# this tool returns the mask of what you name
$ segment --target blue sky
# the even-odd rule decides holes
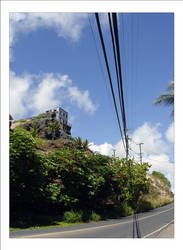
[[[10,19],[10,111],[15,119],[33,116],[55,107],[60,106],[69,112],[70,122],[72,126],[72,137],[80,136],[84,139],[88,139],[93,150],[105,154],[112,155],[112,149],[116,149],[116,154],[123,157],[125,152],[121,148],[120,135],[114,110],[113,103],[101,47],[94,16],[93,14],[89,14],[94,36],[93,37],[87,13],[11,13]],[[118,17],[125,103],[129,136],[132,140],[130,146],[132,150],[130,154],[138,161],[139,148],[135,143],[144,142],[143,149],[143,160],[152,164],[152,170],[162,171],[173,183],[173,120],[170,116],[171,108],[152,105],[153,101],[161,94],[166,92],[167,85],[173,80],[174,68],[174,15],[170,13],[120,13]],[[106,14],[100,16],[113,79],[115,79],[115,75],[111,42]]]

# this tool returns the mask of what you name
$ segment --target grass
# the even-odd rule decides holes
[[[174,198],[171,198],[159,195],[155,192],[150,192],[152,193],[143,196],[139,203],[138,213],[139,212],[143,212],[157,208],[171,203],[174,201]]]
[[[26,120],[24,119],[20,119],[18,120],[13,121],[13,123],[19,123],[17,122],[22,123],[26,122]]]
[[[11,225],[10,230],[11,231],[23,230],[32,229],[45,229],[50,228],[63,227],[68,226],[77,225],[88,222],[95,222],[101,220],[101,217],[97,214],[94,212],[93,212],[90,214],[89,215],[87,211],[88,219],[87,221],[85,217],[84,219],[84,214],[86,217],[86,213],[84,213],[81,211],[76,211],[70,210],[72,211],[67,211],[64,213],[62,218],[52,219],[51,217],[47,216],[48,217],[41,216],[41,221],[39,217],[39,222],[36,222],[34,226],[29,223],[29,224],[22,221],[19,222],[19,226],[18,224],[13,227]]]
[[[46,113],[42,113],[40,114],[35,117],[33,117],[33,121],[36,121],[42,118],[44,118],[48,115]]]
[[[47,229],[52,228],[63,227],[67,226],[78,225],[84,222],[66,223],[68,222],[55,222],[54,225],[40,226],[33,226],[24,228],[16,227],[10,227],[10,231],[26,230],[37,229]]]

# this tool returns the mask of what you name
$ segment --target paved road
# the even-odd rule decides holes
[[[124,218],[102,221],[94,223],[87,223],[74,226],[56,228],[48,229],[32,230],[10,231],[10,238],[133,238],[133,216],[129,216]],[[142,239],[143,238],[153,238],[159,232],[174,220],[174,204],[169,204],[169,205],[143,213],[138,214],[139,224]]]

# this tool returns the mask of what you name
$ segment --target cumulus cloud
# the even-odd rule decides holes
[[[145,122],[143,125],[138,128],[131,134],[128,136],[132,139],[129,142],[130,146],[130,150],[129,152],[130,158],[134,158],[138,162],[140,162],[139,147],[138,143],[143,142],[142,148],[143,158],[143,162],[147,162],[151,165],[150,172],[154,171],[158,171],[164,174],[170,181],[173,186],[174,184],[174,165],[170,159],[170,146],[164,140],[162,135],[159,131],[159,124],[153,125],[149,123]],[[102,154],[108,155],[112,156],[114,148],[116,152],[116,156],[120,157],[124,157],[126,156],[122,141],[121,139],[117,144],[113,145],[106,142],[100,145],[95,145],[92,141],[90,148],[91,150],[96,151]]]
[[[11,46],[16,40],[19,33],[27,33],[35,31],[40,28],[53,28],[59,37],[62,37],[66,39],[70,39],[73,41],[78,41],[84,28],[86,24],[87,13],[58,13],[52,12],[47,13],[43,12],[41,13],[10,13],[10,42]]]
[[[11,84],[10,85],[10,113],[14,116],[19,116],[17,117],[24,116],[27,112],[27,108],[26,101],[28,97],[28,93],[29,89],[32,84],[32,77],[28,76],[30,75],[25,74],[20,77],[15,74],[14,72],[10,72],[10,83],[13,83]]]
[[[68,75],[55,74],[51,73],[45,73],[37,75],[25,74],[18,76],[12,71],[10,74],[10,112],[16,119],[25,116],[29,114],[34,115],[44,111],[61,105],[64,103],[75,105],[86,112],[92,114],[95,112],[96,108],[89,95],[88,90],[83,91],[73,84],[71,80]],[[80,100],[84,95],[84,103]],[[76,92],[78,94],[73,94]]]
[[[96,111],[96,107],[92,102],[89,96],[89,92],[88,90],[84,91],[80,91],[77,86],[73,87],[73,86],[68,88],[69,96],[70,97],[72,102],[76,102],[79,108],[83,108],[86,112],[93,113]]]
[[[103,144],[99,145],[95,145],[92,141],[89,145],[89,147],[93,152],[100,153],[100,154],[112,156],[114,147],[113,148],[112,144],[107,143],[107,142]]]
[[[164,153],[168,151],[168,147],[165,141],[163,140],[162,135],[158,130],[159,124],[157,124],[154,126],[149,123],[145,122],[143,125],[135,130],[131,137],[132,139],[132,141],[134,141],[137,143],[143,142],[144,143],[143,148],[144,153],[149,154],[153,154],[155,155],[160,153],[160,152]],[[138,145],[134,145],[135,150],[139,149],[138,148]]]
[[[166,132],[166,136],[167,140],[173,143],[174,143],[174,123],[172,123],[169,127],[167,131]]]

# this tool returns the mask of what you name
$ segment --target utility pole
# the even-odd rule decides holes
[[[115,158],[115,155],[116,149],[112,149],[113,151],[113,155]]]
[[[128,128],[124,129],[124,133],[126,133],[126,140],[127,138],[126,143],[126,159],[128,159],[129,153],[129,141],[130,139],[128,135],[128,131],[133,129],[130,129],[132,128],[126,129]]]
[[[129,144],[128,139],[129,141],[128,133],[128,129],[124,130],[124,131],[126,134],[126,158],[128,161],[129,149]]]
[[[139,145],[140,153],[140,162],[142,166],[142,156],[141,145],[145,143],[139,143],[136,145]]]

